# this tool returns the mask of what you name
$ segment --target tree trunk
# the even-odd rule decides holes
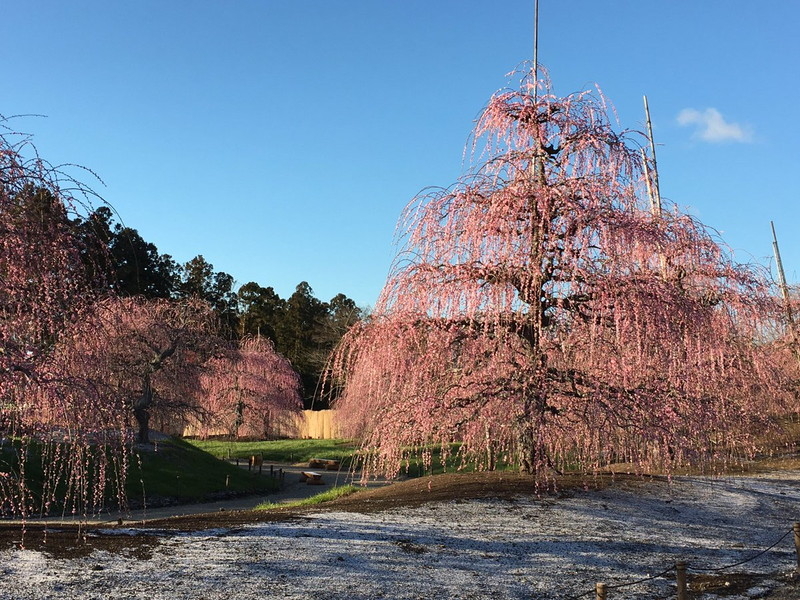
[[[518,458],[520,471],[535,476],[539,470],[540,464],[540,458],[536,432],[535,416],[526,411],[526,414],[519,419],[518,426],[519,431],[518,438]]]
[[[137,422],[138,426],[137,442],[143,444],[149,443],[149,417],[150,419],[149,411],[145,408],[140,408],[137,406],[134,410],[134,416]]]
[[[143,444],[149,443],[149,422],[150,416],[149,409],[153,402],[153,394],[150,382],[150,374],[144,375],[143,390],[141,396],[134,402],[133,411],[138,427],[137,442]]]
[[[241,392],[239,392],[239,398],[237,401],[235,409],[235,419],[233,423],[232,434],[233,439],[239,439],[239,431],[240,427],[244,424],[244,412],[245,404],[241,397]]]
[[[545,421],[547,417],[548,407],[546,397],[529,389],[523,401],[523,413],[517,418],[518,440],[518,456],[520,471],[535,476],[545,468],[551,465],[550,459],[547,449],[540,438],[540,434],[546,426]]]

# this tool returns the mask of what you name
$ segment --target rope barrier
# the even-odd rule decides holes
[[[692,570],[703,572],[719,572],[748,563],[756,559],[770,551],[784,541],[788,536],[794,532],[794,528],[787,531],[771,545],[752,556],[746,559],[726,566],[714,568],[710,568],[692,567]],[[608,585],[604,586],[607,590],[616,589],[638,585],[645,582],[660,578],[676,569],[677,563],[658,574],[623,584]],[[581,594],[574,596],[569,596],[567,600],[577,600],[596,593],[596,590],[590,590]]]
[[[785,533],[774,543],[768,547],[749,558],[733,564],[722,567],[714,568],[709,568],[693,567],[693,570],[705,572],[717,572],[729,569],[752,561],[774,548],[793,532],[792,528]]]
[[[675,564],[667,569],[658,574],[648,577],[631,582],[622,584],[611,585],[607,585],[607,589],[617,589],[631,586],[636,585],[662,577],[668,573],[672,572],[675,568]]]
[[[674,570],[675,566],[673,565],[661,573],[634,581],[626,583],[606,586],[607,589],[617,589],[636,585],[662,577]],[[570,596],[567,600],[575,600],[595,593],[595,590],[591,590],[576,596]]]

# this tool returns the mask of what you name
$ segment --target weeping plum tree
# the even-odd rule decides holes
[[[124,452],[107,452],[108,446],[120,447],[119,421],[111,416],[112,406],[98,411],[100,399],[91,387],[68,371],[61,370],[53,363],[52,354],[63,330],[82,317],[98,286],[82,258],[86,249],[71,225],[71,218],[91,197],[91,191],[64,171],[39,158],[28,136],[15,134],[0,117],[0,441],[0,513],[29,514],[37,510],[46,512],[57,494],[68,510],[83,511],[99,504],[108,481],[124,478]],[[29,472],[43,470],[44,488],[32,489]],[[53,428],[51,421],[57,417],[59,428]],[[23,156],[27,150],[34,158]]]
[[[26,160],[19,154],[20,146],[6,135],[0,135],[0,282],[0,337],[2,344],[0,367],[4,384],[14,379],[16,375],[33,375],[37,361],[50,346],[59,329],[77,314],[86,303],[86,292],[91,288],[81,261],[82,245],[69,226],[68,211],[74,200],[62,190],[58,171],[39,159]]]
[[[188,415],[200,412],[200,381],[207,360],[224,351],[224,342],[218,335],[218,324],[212,310],[205,302],[197,300],[172,300],[131,298],[108,298],[95,303],[91,313],[62,335],[54,359],[60,368],[91,384],[110,406],[124,406],[128,410],[123,422],[135,424],[138,432],[137,442],[148,443],[151,417],[158,417],[162,424],[180,424]]]
[[[107,398],[108,406],[123,406],[128,410],[123,421],[136,425],[138,443],[148,443],[152,419],[172,431],[197,422],[206,433],[220,426],[243,431],[247,435],[262,436],[268,428],[268,414],[280,419],[283,413],[299,410],[299,379],[288,361],[276,353],[270,341],[263,338],[246,338],[234,344],[220,336],[219,321],[210,305],[198,299],[178,300],[131,298],[109,298],[96,303],[90,316],[63,335],[55,355],[61,369],[74,373],[82,380],[91,382],[98,394]]]
[[[210,360],[201,378],[203,405],[209,417],[202,432],[206,436],[213,432],[224,431],[232,437],[267,438],[275,435],[282,420],[301,410],[300,379],[288,360],[276,352],[271,341],[263,337],[247,337],[239,341],[238,346],[222,356]]]
[[[671,206],[655,214],[648,209],[642,160],[634,135],[613,131],[602,96],[586,92],[562,98],[552,94],[548,81],[527,76],[518,87],[495,94],[477,121],[473,151],[483,162],[451,188],[427,192],[410,202],[399,224],[401,250],[371,317],[350,330],[332,359],[331,380],[344,388],[336,405],[353,435],[362,436],[374,470],[395,474],[411,449],[427,450],[438,442],[446,456],[452,442],[462,442],[460,452],[484,468],[493,468],[498,460],[513,463],[542,480],[570,465],[597,470],[611,461],[629,461],[641,468],[663,468],[754,448],[753,423],[783,400],[783,374],[761,350],[764,319],[776,314],[769,287],[758,270],[735,264],[704,226]]]

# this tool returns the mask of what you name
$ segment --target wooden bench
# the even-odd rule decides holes
[[[311,471],[302,471],[300,474],[300,482],[305,481],[309,485],[321,485],[325,483],[322,480],[322,475],[319,473]]]
[[[340,461],[331,459],[312,458],[309,462],[309,468],[323,468],[329,471],[339,470],[340,466]]]

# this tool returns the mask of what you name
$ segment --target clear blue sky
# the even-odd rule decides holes
[[[16,128],[32,133],[41,155],[53,162],[74,162],[96,170],[106,183],[97,189],[127,224],[182,263],[199,254],[242,284],[253,280],[287,297],[303,279],[323,301],[342,291],[362,305],[374,304],[393,257],[392,238],[397,217],[408,200],[427,185],[449,186],[463,172],[463,149],[474,120],[492,93],[507,84],[506,73],[532,56],[533,0],[325,0],[138,0],[134,2],[89,0],[4,2],[0,19],[5,68],[0,93],[0,114],[38,113],[47,117],[17,119]],[[771,254],[770,220],[775,220],[790,281],[797,282],[800,271],[799,200],[800,2],[725,0],[541,0],[539,59],[550,71],[556,93],[566,94],[598,84],[616,108],[623,128],[643,129],[642,94],[648,95],[657,140],[662,194],[721,232],[741,261],[769,262]]]

